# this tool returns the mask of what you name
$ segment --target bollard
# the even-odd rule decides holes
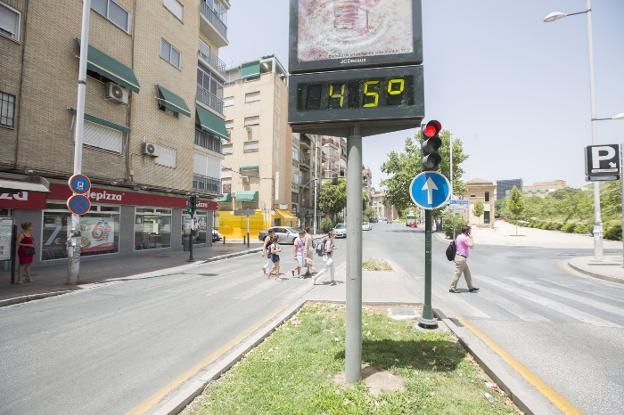
[[[227,236],[223,235],[223,244],[227,243],[226,242],[226,237]]]

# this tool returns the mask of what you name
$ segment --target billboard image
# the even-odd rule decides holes
[[[415,44],[421,39],[419,27],[415,28],[415,21],[420,21],[420,6],[413,0],[293,0],[298,3],[293,11],[296,26],[290,29],[296,31],[296,63],[304,65],[325,62],[333,62],[344,65],[375,64],[375,57],[384,57],[389,63],[393,56],[402,55],[403,59],[409,55],[411,61],[419,60],[420,50],[416,50]]]
[[[81,236],[82,253],[101,253],[114,251],[115,246],[114,242],[114,222],[112,218],[90,217],[83,217],[80,224],[82,237]]]

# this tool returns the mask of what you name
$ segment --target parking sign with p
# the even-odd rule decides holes
[[[618,180],[620,176],[620,159],[619,154],[620,150],[618,144],[611,144],[607,145],[597,145],[587,146],[585,154],[586,166],[586,176],[588,181],[607,181]]]

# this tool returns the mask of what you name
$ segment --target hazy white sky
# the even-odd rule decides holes
[[[423,0],[424,63],[425,75],[425,104],[427,119],[436,118],[461,141],[470,157],[465,163],[465,179],[478,177],[490,180],[520,178],[527,184],[542,180],[564,179],[574,186],[584,185],[584,146],[591,144],[588,54],[587,49],[587,20],[584,15],[572,16],[553,23],[543,23],[542,18],[551,11],[575,12],[585,10],[585,0]],[[274,53],[287,68],[288,62],[288,0],[233,0],[227,23],[230,44],[219,52],[229,67]],[[597,109],[598,117],[607,117],[624,111],[624,0],[593,0],[593,14]],[[388,152],[402,148],[405,137],[415,134],[413,129],[399,132],[365,138],[363,150],[364,164],[372,167],[375,185],[382,178],[380,168]],[[606,121],[598,123],[598,143],[624,143],[624,121]]]

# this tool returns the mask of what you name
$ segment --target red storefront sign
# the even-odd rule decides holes
[[[0,208],[11,209],[27,209],[44,210],[46,203],[46,193],[26,191],[21,191],[18,193],[0,193]]]
[[[187,200],[183,197],[179,197],[167,196],[113,189],[105,189],[93,186],[88,194],[88,196],[92,203],[138,206],[145,206],[169,208],[186,208]],[[65,200],[71,196],[71,190],[65,185],[53,183],[50,186],[51,193],[47,195],[48,200]],[[198,209],[209,210],[218,210],[219,204],[213,201],[200,200],[198,204]]]

